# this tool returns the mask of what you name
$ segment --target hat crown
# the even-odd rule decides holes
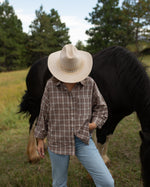
[[[62,69],[67,72],[74,72],[78,70],[82,65],[81,60],[81,56],[80,56],[78,51],[76,47],[71,44],[67,44],[69,45],[65,45],[62,50],[60,54],[60,64]]]

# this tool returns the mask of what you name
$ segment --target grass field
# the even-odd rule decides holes
[[[51,186],[51,167],[49,158],[47,152],[45,159],[36,164],[30,164],[27,162],[26,149],[28,137],[28,121],[29,120],[18,114],[16,114],[18,110],[18,106],[25,89],[25,78],[28,70],[21,70],[23,71],[18,71],[6,73],[0,73],[0,88],[1,92],[0,97],[0,187],[44,187]],[[141,185],[140,167],[139,154],[139,149],[141,141],[138,133],[140,129],[140,125],[136,117],[136,114],[132,114],[121,121],[117,127],[109,145],[109,152],[108,154],[111,160],[111,164],[110,169],[115,180],[115,187],[140,187]],[[71,157],[69,169],[69,173],[68,184],[69,187],[95,187],[92,181],[85,170],[75,157]]]

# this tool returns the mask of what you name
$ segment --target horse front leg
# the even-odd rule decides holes
[[[109,142],[111,137],[113,136],[111,135],[106,136],[106,142],[104,144],[98,143],[96,137],[95,132],[93,138],[97,148],[99,151],[99,152],[101,155],[105,163],[109,168],[110,164],[110,160],[108,156],[107,155]]]
[[[106,142],[103,144],[97,142],[97,147],[105,163],[109,168],[110,165],[110,160],[108,156],[107,155],[109,142],[111,137],[112,137],[112,135],[108,135],[106,138]]]

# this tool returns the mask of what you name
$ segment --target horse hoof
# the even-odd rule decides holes
[[[34,150],[31,149],[27,151],[28,162],[29,161],[31,163],[37,163],[41,158],[36,150],[32,149]]]
[[[32,156],[28,158],[30,164],[31,163],[35,163],[39,162],[41,158],[40,157],[39,155],[35,155],[33,156],[32,154]]]

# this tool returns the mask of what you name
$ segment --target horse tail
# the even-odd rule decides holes
[[[31,95],[28,90],[26,90],[24,96],[23,94],[22,100],[19,106],[20,108],[19,113],[22,113],[26,115],[26,116],[30,116],[29,121],[30,125],[29,130],[29,136],[27,148],[27,154],[29,162],[34,163],[40,160],[40,158],[37,152],[37,145],[36,140],[34,136],[34,130],[36,122],[36,118],[37,118],[39,114],[38,115],[39,111],[38,110],[41,100],[36,101],[35,97],[31,96]]]
[[[27,116],[29,116],[29,120],[30,126],[29,128],[31,131],[32,127],[32,126],[36,118],[38,117],[40,109],[41,98],[36,98],[31,95],[28,90],[26,90],[24,96],[23,94],[22,100],[19,106],[19,113],[22,113],[26,115]]]
[[[18,112],[26,114],[26,116],[29,116],[30,129],[31,131],[34,122],[38,116],[40,111],[41,99],[43,95],[44,89],[47,81],[51,76],[47,66],[47,58],[49,57],[44,57],[35,62],[31,67],[28,73],[26,78],[26,82],[27,90],[26,89],[24,96],[23,94],[22,100],[19,106],[20,107],[20,111]]]

